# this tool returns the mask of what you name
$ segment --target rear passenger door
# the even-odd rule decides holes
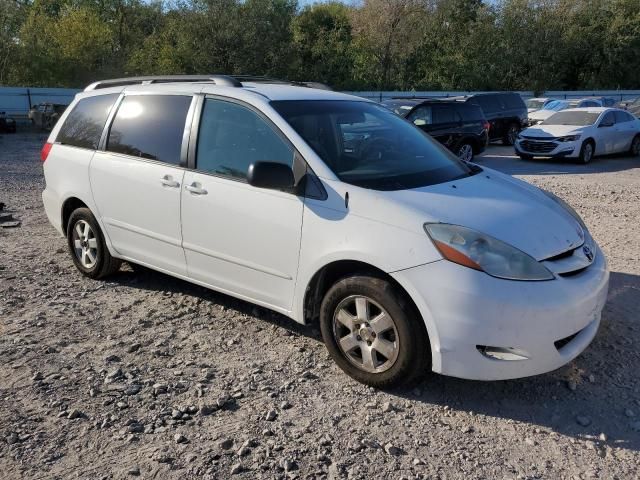
[[[200,125],[194,126],[190,151],[190,159],[195,170],[186,173],[182,190],[182,223],[183,243],[189,276],[216,289],[281,310],[290,311],[298,266],[303,210],[303,199],[291,193],[257,188],[248,184],[246,178],[249,165],[257,161],[271,161],[293,165],[295,152],[292,146],[269,120],[254,108],[238,101],[216,97],[202,98],[201,115],[196,114]]]
[[[625,152],[630,149],[631,143],[637,132],[634,127],[634,120],[632,116],[626,112],[620,111],[615,111],[614,113],[616,121],[615,127],[616,133],[616,137],[614,145],[615,152]]]
[[[599,137],[596,140],[596,153],[601,154],[610,154],[615,152],[615,144],[617,135],[615,121],[615,116],[613,111],[608,111],[600,121],[597,132]]]
[[[96,152],[90,166],[90,179],[95,202],[113,246],[119,255],[164,271],[186,275],[186,266],[182,243],[180,220],[180,195],[185,172],[188,137],[185,128],[191,109],[193,97],[188,95],[128,94],[124,96],[116,111],[107,135],[103,142],[103,151]]]

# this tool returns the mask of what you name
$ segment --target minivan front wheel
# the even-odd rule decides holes
[[[428,370],[430,358],[430,347],[423,323],[403,294],[386,279],[362,275],[342,279],[329,289],[321,305],[320,317],[322,336],[330,354],[339,367],[357,381],[378,388],[388,388],[411,382]]]
[[[89,278],[98,279],[113,273],[119,269],[121,261],[111,256],[105,244],[103,235],[95,218],[88,208],[79,208],[72,212],[67,225],[67,237],[69,249],[74,263],[78,270]]]

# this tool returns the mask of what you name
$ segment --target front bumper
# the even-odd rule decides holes
[[[511,281],[494,278],[486,274],[444,260],[391,274],[410,294],[421,312],[430,336],[432,356],[432,367],[435,372],[461,378],[483,380],[497,380],[524,377],[544,373],[559,368],[577,356],[590,344],[598,329],[602,310],[607,299],[609,272],[603,253],[597,248],[596,258],[591,266],[577,274],[543,282]],[[515,351],[526,358],[506,360],[489,357],[481,351],[483,346]]]
[[[547,140],[542,140],[518,139],[514,146],[516,154],[534,157],[549,158],[574,158],[578,156],[580,152],[581,145],[580,141],[570,141],[563,142],[551,139]]]

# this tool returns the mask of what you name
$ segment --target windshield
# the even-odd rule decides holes
[[[569,107],[569,103],[565,101],[556,100],[548,103],[543,109],[547,110],[558,111],[565,109]]]
[[[535,109],[539,109],[543,108],[545,101],[546,100],[534,99],[529,99],[527,102],[527,108]]]
[[[303,101],[275,101],[270,103],[321,158],[340,180],[357,186],[379,190],[402,190],[441,183],[472,175],[472,170],[419,129],[382,106],[362,101],[307,100]]]
[[[558,125],[581,126],[585,126],[594,124],[598,118],[600,114],[596,112],[578,111],[567,111],[553,114],[546,120],[541,123],[544,125]]]

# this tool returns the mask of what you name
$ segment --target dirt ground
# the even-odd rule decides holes
[[[106,281],[89,281],[75,270],[64,243],[45,218],[40,195],[44,182],[38,153],[45,136],[35,134],[0,135],[0,201],[22,221],[20,228],[0,229],[0,477],[6,479],[234,478],[433,479],[627,479],[638,478],[640,469],[640,159],[619,158],[598,159],[588,166],[551,162],[521,162],[508,147],[491,147],[478,163],[521,177],[560,195],[581,213],[608,257],[612,274],[610,292],[599,333],[592,345],[571,364],[553,373],[520,380],[483,383],[430,375],[416,388],[391,392],[376,391],[352,381],[331,362],[315,327],[302,327],[275,313],[155,272],[126,267]]]

